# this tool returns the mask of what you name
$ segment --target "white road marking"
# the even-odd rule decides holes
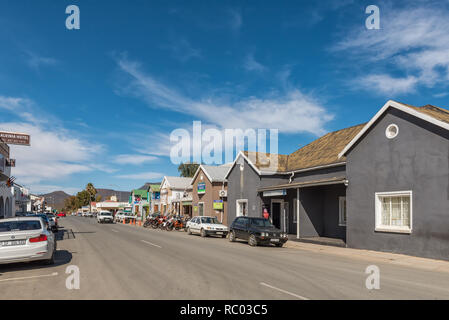
[[[118,233],[119,231],[112,229],[110,230],[113,232],[114,232]]]
[[[37,278],[50,277],[57,276],[58,274],[59,273],[55,272],[54,273],[46,275],[42,275],[26,277],[13,278],[5,279],[1,279],[0,282],[12,281],[21,280],[25,280]]]
[[[160,248],[163,248],[160,246],[147,241],[143,240],[140,241],[150,245]]]
[[[302,300],[311,300],[307,298],[290,292],[276,287],[270,285],[263,282],[261,282],[260,285],[265,286],[270,288],[281,292],[295,297]]]

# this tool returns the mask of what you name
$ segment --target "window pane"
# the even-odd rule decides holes
[[[386,226],[390,225],[390,199],[385,197],[382,198],[382,225],[386,225]]]
[[[410,226],[410,198],[408,197],[402,197],[403,205],[402,204],[403,210],[403,226],[411,227]]]
[[[391,208],[391,225],[394,226],[402,226],[401,209],[401,197],[392,197],[391,200],[392,203]]]

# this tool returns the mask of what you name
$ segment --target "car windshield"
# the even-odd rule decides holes
[[[102,212],[101,215],[104,216],[111,216],[111,213],[109,212]]]
[[[34,221],[14,221],[0,222],[0,232],[20,231],[33,230],[38,230],[42,228],[40,221],[36,220],[32,220]]]
[[[217,218],[213,217],[202,217],[201,220],[202,223],[209,224],[220,224],[220,223]]]
[[[258,218],[254,219],[250,219],[251,223],[252,226],[259,227],[273,227],[269,220],[262,218]]]

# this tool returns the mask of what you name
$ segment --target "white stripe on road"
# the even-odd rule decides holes
[[[50,277],[57,276],[58,274],[59,273],[55,272],[54,273],[46,275],[42,275],[26,277],[13,278],[5,279],[1,279],[0,282],[11,281],[20,280],[24,280],[37,278]]]
[[[302,300],[311,300],[307,298],[290,292],[276,287],[270,285],[263,282],[261,282],[260,285],[265,286],[270,288],[281,292],[295,297]]]
[[[160,246],[147,241],[143,240],[140,241],[150,245],[160,248],[163,248]]]
[[[114,232],[118,233],[119,231],[112,229],[110,230],[113,232]]]

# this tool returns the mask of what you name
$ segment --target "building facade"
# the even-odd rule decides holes
[[[197,170],[191,182],[192,188],[192,200],[193,216],[213,216],[223,223],[228,225],[227,216],[227,183],[225,177],[226,173],[230,169],[230,165],[215,166],[201,165]]]

